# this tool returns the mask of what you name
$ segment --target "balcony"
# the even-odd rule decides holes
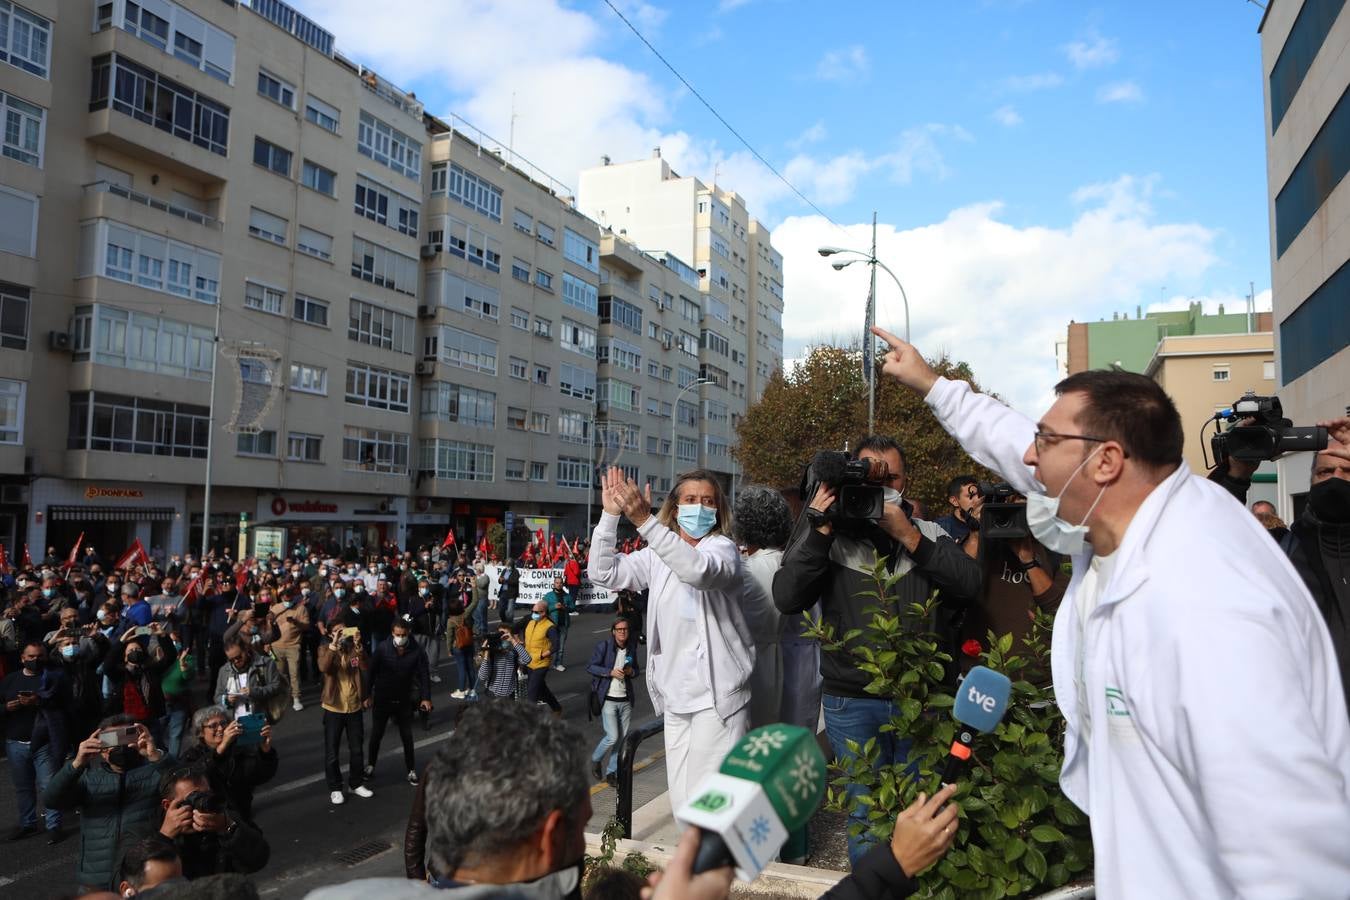
[[[106,181],[101,181],[84,185],[85,203],[81,214],[84,219],[108,217],[137,226],[136,214],[129,215],[118,210],[128,210],[133,205],[150,209],[185,221],[217,234],[223,230],[222,222],[213,217]],[[166,222],[171,229],[179,227]],[[107,197],[121,198],[109,201]],[[187,235],[178,235],[187,240]]]

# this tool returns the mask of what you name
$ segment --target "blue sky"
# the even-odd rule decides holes
[[[749,142],[840,227],[796,199],[699,103],[603,3],[561,3],[550,0],[386,0],[372,21],[368,1],[306,0],[297,5],[336,34],[339,50],[417,94],[434,114],[456,113],[506,143],[515,109],[515,149],[567,185],[604,153],[617,160],[647,156],[656,145],[677,170],[742,192],[753,214],[770,226],[785,258],[785,346],[790,358],[814,342],[854,340],[866,291],[864,271],[836,273],[812,251],[822,243],[865,246],[873,208],[881,220],[879,254],[906,284],[916,345],[929,354],[945,350],[972,362],[980,379],[1033,415],[1046,402],[1055,378],[1053,349],[1068,322],[1189,302],[1240,304],[1252,281],[1262,308],[1269,308],[1269,251],[1257,6],[1237,0],[1088,4],[1039,0],[979,0],[930,4],[895,2],[821,4],[778,0],[661,3],[615,0],[616,5]],[[898,292],[883,283],[878,300],[883,325],[900,322]]]

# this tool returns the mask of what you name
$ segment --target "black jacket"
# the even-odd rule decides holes
[[[1341,547],[1342,555],[1350,551],[1350,526],[1321,523],[1311,511],[1306,509],[1300,518],[1278,542],[1303,580],[1322,614],[1330,635],[1337,656],[1343,689],[1346,695],[1347,708],[1350,709],[1350,605],[1342,601],[1345,591],[1343,584],[1339,596],[1321,550],[1323,544]],[[1332,559],[1346,559],[1344,555]]]
[[[270,858],[270,846],[260,830],[247,822],[234,820],[231,834],[197,833],[177,836],[172,841],[181,858],[184,877],[189,880],[224,873],[252,874],[263,868]]]
[[[203,744],[195,743],[183,750],[180,762],[185,766],[192,766],[204,770],[214,792],[226,798],[229,805],[247,822],[253,822],[253,795],[256,788],[270,781],[276,774],[279,760],[276,750],[263,751],[260,746],[243,747],[232,744],[223,756]]]
[[[502,571],[499,577],[499,583],[498,600],[515,600],[519,597],[520,571],[515,565]]]
[[[150,640],[158,643],[161,653],[158,659],[151,655],[150,648],[146,647],[146,657],[135,676],[126,668],[124,659],[125,645],[121,639],[111,641],[104,663],[104,674],[112,684],[113,689],[104,706],[104,716],[123,713],[123,689],[128,679],[134,677],[150,713],[151,721],[165,715],[165,703],[162,688],[163,675],[176,663],[177,655],[172,643],[166,636],[162,635]]]
[[[900,579],[886,605],[893,613],[906,613],[910,604],[925,602],[932,591],[940,588],[943,601],[965,607],[978,597],[982,577],[979,565],[932,523],[914,519],[923,536],[911,555],[877,528],[870,539],[858,539],[838,533],[827,535],[806,527],[802,538],[790,545],[772,582],[775,607],[784,614],[801,613],[820,601],[823,621],[833,627],[837,639],[852,629],[866,629],[871,619],[863,611],[876,604],[874,599],[858,595],[877,589],[870,573],[878,553],[887,558],[893,571],[907,554],[913,567]],[[870,698],[865,689],[872,679],[857,668],[858,662],[847,647],[822,654],[821,669],[825,693],[836,696]]]
[[[431,696],[428,659],[421,647],[410,640],[403,653],[399,654],[391,639],[383,640],[372,656],[369,669],[370,695],[374,703],[408,702],[414,689],[418,692],[418,700],[429,700]]]
[[[889,842],[874,845],[859,861],[852,872],[822,896],[822,900],[886,900],[911,896],[918,888],[918,882],[906,874],[895,858]]]

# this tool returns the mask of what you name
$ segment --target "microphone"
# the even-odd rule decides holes
[[[989,733],[999,724],[1007,709],[1012,684],[1007,676],[983,666],[976,666],[969,671],[958,686],[952,715],[959,724],[940,780],[944,784],[952,783],[966,768],[976,733]]]
[[[728,865],[734,866],[739,880],[751,882],[773,858],[791,832],[804,826],[818,807],[826,786],[826,763],[814,735],[805,728],[776,723],[753,730],[740,740],[724,759],[719,771],[704,778],[675,818],[683,824],[697,826],[701,832],[699,849],[692,870],[695,874]]]

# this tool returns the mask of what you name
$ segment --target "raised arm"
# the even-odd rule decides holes
[[[622,555],[615,552],[619,515],[605,510],[601,515],[591,537],[591,545],[587,571],[591,583],[614,590],[628,590],[641,591],[648,587],[648,571],[643,553]]]

